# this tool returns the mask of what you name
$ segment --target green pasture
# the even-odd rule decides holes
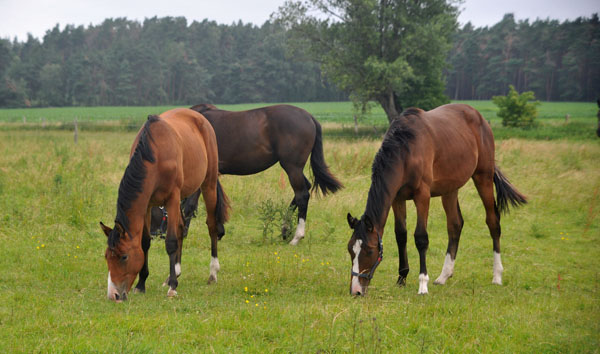
[[[0,109],[0,130],[73,130],[76,119],[79,131],[137,131],[148,115],[161,113],[176,106],[163,106],[159,107],[74,107],[52,108]],[[594,140],[597,123],[596,115],[598,110],[596,103],[588,102],[542,102],[538,109],[538,128],[526,130],[502,127],[500,118],[495,115],[498,109],[491,101],[455,101],[459,103],[467,103],[478,109],[491,124],[497,138],[506,138],[515,137],[540,140],[550,140],[563,139],[578,140],[585,139]],[[361,116],[355,113],[350,102],[306,102],[291,104],[304,108],[321,122],[327,124],[326,135],[333,138],[368,138],[379,139],[388,125],[387,118],[380,106],[373,105],[367,115]],[[229,110],[245,110],[264,106],[268,103],[256,103],[253,104],[217,105],[221,108]],[[358,125],[356,134],[354,120],[356,115]],[[564,119],[568,114],[569,120]]]
[[[381,141],[372,138],[324,139],[325,158],[334,174],[345,184],[345,189],[331,196],[310,199],[306,238],[295,248],[282,241],[276,233],[263,236],[259,211],[267,199],[276,204],[289,203],[293,194],[279,165],[259,174],[245,177],[223,176],[221,182],[233,205],[232,216],[219,247],[220,270],[218,284],[207,285],[210,258],[209,241],[201,209],[184,244],[182,269],[177,298],[168,298],[162,284],[169,270],[163,241],[154,241],[150,251],[150,271],[146,294],[130,294],[130,300],[119,305],[106,300],[107,270],[104,258],[106,240],[97,223],[101,220],[112,226],[119,182],[125,169],[134,132],[118,131],[101,132],[81,130],[76,145],[71,131],[0,129],[0,243],[0,352],[362,352],[507,352],[598,352],[600,342],[600,143],[590,138],[547,141],[507,138],[497,139],[497,163],[518,189],[529,197],[530,203],[502,218],[503,286],[492,285],[492,243],[485,224],[483,208],[471,181],[461,190],[459,199],[465,222],[454,275],[444,287],[432,285],[442,268],[447,242],[445,218],[439,198],[432,201],[429,220],[430,246],[427,259],[431,279],[428,296],[418,296],[418,254],[411,237],[407,245],[411,271],[405,288],[396,287],[398,256],[391,217],[384,234],[384,258],[373,279],[368,296],[355,299],[349,296],[350,261],[346,245],[350,235],[345,213],[362,214],[370,181],[370,165]],[[339,124],[350,124],[348,103],[322,104],[317,116],[345,114]],[[573,104],[572,120],[585,122],[593,128],[594,107],[590,104]],[[161,109],[129,108],[132,116],[160,113]],[[409,205],[408,225],[411,235],[415,225],[414,207]],[[556,109],[556,115],[542,118],[559,122],[565,110]],[[73,108],[62,111],[79,110],[96,118],[96,109]],[[96,108],[112,112],[115,120],[122,108]],[[7,110],[1,110],[2,121],[8,121]]]

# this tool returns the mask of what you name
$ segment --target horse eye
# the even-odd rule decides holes
[[[128,257],[128,255],[124,255],[121,257],[121,261],[123,262],[127,261]]]

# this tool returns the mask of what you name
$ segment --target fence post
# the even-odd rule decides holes
[[[77,119],[75,116],[74,125],[74,141],[76,145],[78,142],[78,128]]]

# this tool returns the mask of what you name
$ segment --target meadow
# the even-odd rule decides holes
[[[492,285],[492,243],[485,222],[483,206],[471,181],[458,194],[465,222],[453,277],[443,287],[431,284],[441,270],[447,245],[446,222],[439,198],[433,199],[430,207],[428,266],[431,280],[428,295],[418,296],[418,255],[411,236],[407,244],[411,270],[405,288],[396,287],[398,256],[391,217],[384,232],[384,259],[377,270],[366,297],[349,297],[350,262],[346,245],[351,233],[346,222],[346,212],[359,216],[364,210],[372,160],[379,146],[386,117],[374,115],[362,121],[361,134],[354,136],[349,104],[301,104],[323,122],[325,129],[324,156],[332,171],[346,186],[333,196],[310,198],[306,238],[293,248],[274,233],[264,235],[260,217],[265,202],[288,203],[293,194],[279,164],[253,177],[221,176],[221,181],[233,208],[224,239],[218,244],[221,267],[218,284],[207,285],[211,249],[202,209],[193,223],[183,248],[182,269],[177,298],[167,298],[162,283],[169,269],[163,241],[155,240],[151,246],[146,294],[130,294],[129,300],[119,305],[106,300],[106,239],[97,223],[101,220],[112,227],[119,181],[124,171],[135,132],[121,129],[99,131],[82,129],[75,144],[72,130],[15,127],[23,122],[4,123],[0,129],[0,233],[2,256],[0,260],[0,352],[15,352],[331,352],[599,352],[600,343],[600,144],[596,138],[574,134],[565,137],[509,136],[510,130],[496,130],[499,124],[490,103],[476,102],[497,133],[497,163],[515,186],[529,198],[530,203],[502,217],[503,286]],[[594,132],[596,108],[591,104],[553,104],[539,116],[556,135],[555,127],[578,123]],[[131,119],[162,111],[167,107],[147,109],[131,108]],[[410,236],[415,228],[415,208],[409,203],[408,226]],[[117,108],[97,108],[113,112],[103,118],[121,121]],[[0,110],[0,122],[9,122],[13,110]],[[94,119],[97,113],[95,108],[74,108]],[[58,113],[55,122],[70,121],[69,113]],[[566,112],[572,112],[570,123],[563,123]]]

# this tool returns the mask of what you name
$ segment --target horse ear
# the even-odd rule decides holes
[[[108,237],[110,233],[112,230],[112,229],[108,227],[101,222],[100,221],[100,226],[107,237]]]
[[[355,218],[349,213],[347,215],[347,221],[351,229],[354,229],[356,226],[358,222],[359,221]]]
[[[373,224],[369,216],[365,215],[364,220],[366,228],[368,232],[373,232],[374,228]]]

